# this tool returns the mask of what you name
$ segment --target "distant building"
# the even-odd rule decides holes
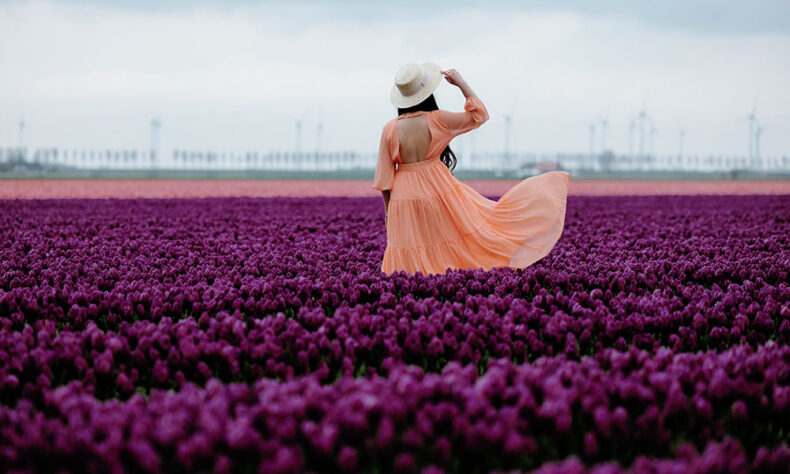
[[[517,176],[529,176],[536,175],[551,171],[561,171],[563,169],[559,162],[555,161],[541,161],[539,162],[523,164],[517,171]]]
[[[555,161],[545,161],[541,162],[537,162],[531,167],[538,172],[559,171],[563,170],[560,163]]]

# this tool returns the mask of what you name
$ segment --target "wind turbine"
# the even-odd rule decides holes
[[[685,130],[681,127],[679,130],[679,139],[678,158],[679,162],[683,163],[684,169],[685,167],[685,162],[684,164],[683,161],[684,140],[685,138]]]
[[[760,159],[761,161],[760,152],[760,139],[762,134],[764,130],[764,127],[758,123],[755,132],[755,160],[759,161]]]
[[[319,153],[321,149],[321,143],[323,124],[323,108],[319,113],[319,119],[318,121],[316,135],[317,133],[316,142],[316,152]]]
[[[469,134],[470,145],[470,149],[469,154],[470,162],[475,157],[477,152],[476,145],[476,137],[477,135],[473,133],[474,134]]]
[[[512,168],[512,165],[510,157],[510,137],[512,122],[513,117],[516,105],[516,100],[514,100],[511,107],[509,114],[502,114],[505,121],[504,152],[504,167],[508,169]]]
[[[591,122],[589,125],[590,138],[589,139],[589,154],[592,158],[593,157],[595,153],[594,143],[596,124],[595,122]]]
[[[601,125],[602,129],[601,134],[601,151],[604,152],[606,151],[606,142],[608,127],[608,112],[606,117],[601,119]]]
[[[749,121],[749,151],[748,153],[749,159],[752,165],[754,164],[755,156],[755,148],[754,144],[755,140],[755,128],[760,126],[756,116],[756,101],[753,105],[752,111],[741,120]]]
[[[295,145],[295,150],[297,153],[300,151],[301,145],[301,135],[304,113],[301,118],[296,119],[295,126],[296,124]]]
[[[647,118],[647,114],[644,105],[638,116],[639,118],[639,155],[644,156],[644,152],[645,126],[645,122]]]
[[[151,120],[150,129],[150,151],[149,160],[151,168],[156,167],[159,163],[160,145],[160,134],[161,124],[160,119],[156,118]]]
[[[23,144],[23,134],[25,123],[22,119],[19,123],[19,147],[21,148]]]
[[[291,163],[296,167],[301,168],[302,163],[301,150],[302,132],[302,128],[305,116],[307,112],[307,107],[305,107],[302,112],[301,116],[298,117],[288,114],[285,115],[295,122],[295,145],[294,152],[290,158],[295,163]]]
[[[647,105],[646,107],[648,92],[646,88],[643,93],[643,98],[641,110],[638,115],[639,125],[639,156],[641,160],[645,154],[645,121],[649,118],[646,111]]]
[[[653,138],[655,134],[657,131],[654,121],[650,117],[649,119],[650,126],[649,135],[649,156],[652,158],[654,151],[654,147],[653,149],[654,142]]]

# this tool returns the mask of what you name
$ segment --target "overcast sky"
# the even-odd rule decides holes
[[[382,124],[397,114],[388,96],[396,70],[404,63],[430,61],[459,70],[487,106],[491,121],[452,142],[461,159],[470,151],[503,150],[505,115],[513,110],[511,150],[522,152],[584,152],[589,149],[591,124],[596,122],[595,151],[601,149],[601,119],[608,119],[607,147],[620,154],[629,152],[629,123],[644,106],[656,129],[653,146],[656,154],[677,154],[680,129],[685,129],[685,153],[741,155],[748,153],[748,123],[743,119],[753,108],[764,129],[760,145],[764,156],[790,153],[790,1],[679,1],[645,2],[624,1],[430,2],[400,0],[396,2],[277,2],[143,1],[0,1],[0,146],[17,146],[20,120],[25,120],[23,143],[29,147],[108,148],[145,149],[149,144],[151,118],[161,120],[161,144],[166,157],[172,148],[215,151],[292,150],[296,145],[296,118],[303,118],[301,149],[314,150],[318,145],[318,123],[323,123],[320,149],[377,152]],[[464,100],[458,89],[443,81],[435,93],[440,108],[461,111]]]

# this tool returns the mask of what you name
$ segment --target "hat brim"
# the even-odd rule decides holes
[[[428,76],[427,82],[423,88],[412,96],[403,96],[397,86],[393,84],[390,95],[390,100],[392,104],[399,108],[407,108],[418,104],[430,96],[436,89],[440,83],[442,78],[440,65],[427,61],[426,63],[421,63],[421,67],[427,72]]]

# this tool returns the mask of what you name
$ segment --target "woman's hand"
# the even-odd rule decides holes
[[[465,81],[459,72],[455,69],[449,69],[440,71],[445,77],[446,80],[451,84],[460,87],[465,83]]]
[[[388,211],[389,202],[390,198],[391,190],[384,190],[386,191],[382,191],[382,197],[384,202],[385,218],[385,226],[386,226]]]

